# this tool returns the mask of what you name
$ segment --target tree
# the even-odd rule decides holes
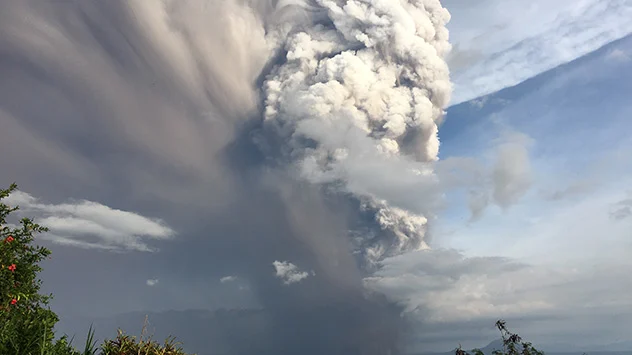
[[[544,355],[544,353],[534,348],[530,342],[523,342],[522,338],[517,334],[511,332],[507,329],[505,320],[498,320],[496,323],[496,328],[500,331],[503,344],[503,350],[494,350],[491,355]],[[460,347],[455,350],[455,355],[471,355],[465,351]],[[486,355],[479,349],[472,350],[472,355]]]

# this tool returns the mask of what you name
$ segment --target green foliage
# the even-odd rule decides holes
[[[88,334],[84,348],[84,351],[80,354],[83,355],[95,355],[97,352],[97,348],[96,346],[97,342],[94,338],[94,336],[95,332],[91,324],[89,329]]]
[[[511,332],[506,328],[506,322],[503,320],[498,320],[495,325],[498,330],[500,331],[503,344],[503,350],[494,350],[491,355],[544,355],[544,353],[534,348],[530,342],[523,342],[522,338],[518,335]],[[471,354],[465,351],[460,346],[455,350],[455,355],[485,355],[480,349],[474,349]]]

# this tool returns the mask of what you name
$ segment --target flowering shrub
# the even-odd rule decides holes
[[[0,190],[0,354],[41,354],[43,350],[64,347],[66,343],[66,338],[54,342],[53,328],[58,319],[55,313],[47,307],[51,295],[43,295],[39,293],[41,282],[37,277],[37,273],[42,270],[38,263],[50,255],[50,251],[40,246],[32,245],[36,234],[47,230],[43,227],[36,224],[30,219],[26,218],[19,221],[19,225],[9,225],[7,221],[10,214],[19,208],[6,205],[2,201],[18,187],[14,184],[5,190]]]
[[[34,234],[44,232],[46,228],[39,226],[27,218],[21,220],[21,225],[12,228],[7,225],[7,216],[19,208],[8,206],[1,201],[18,187],[12,185],[9,189],[0,191],[0,308],[5,316],[13,310],[17,311],[26,310],[36,310],[39,306],[47,304],[51,296],[46,296],[38,294],[41,282],[36,275],[42,268],[37,264],[49,255],[51,251],[39,246],[33,246]]]

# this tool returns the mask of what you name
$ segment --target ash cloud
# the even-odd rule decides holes
[[[347,354],[396,354],[404,324],[400,308],[362,284],[383,258],[428,247],[426,231],[440,194],[434,169],[439,147],[437,132],[452,91],[444,58],[450,47],[445,26],[450,16],[437,0],[387,2],[372,0],[290,2],[244,1],[165,1],[157,3],[138,0],[39,2],[1,0],[0,5],[0,139],[0,165],[8,172],[0,182],[19,181],[22,188],[54,204],[69,196],[103,203],[116,209],[160,216],[179,234],[179,244],[161,250],[161,258],[145,259],[161,281],[150,302],[164,308],[172,302],[168,280],[184,274],[191,278],[176,285],[180,295],[192,303],[205,295],[194,292],[197,281],[236,274],[247,281],[256,305],[266,309],[266,329],[294,329],[292,334],[271,333],[256,349],[258,353]],[[299,269],[282,273],[285,280],[301,279],[286,288],[269,269],[274,260],[291,260],[313,274],[305,278]],[[121,282],[99,265],[102,286],[80,290],[77,299],[93,299],[108,283]],[[135,282],[128,288],[130,295],[142,295],[143,283]],[[127,270],[136,263],[119,257],[115,266]],[[108,257],[98,256],[91,263],[112,264]],[[106,301],[103,306],[113,312],[125,311]],[[65,309],[81,309],[80,304],[66,305]]]
[[[450,48],[446,26],[450,14],[436,1],[387,2],[371,1],[335,1],[319,0],[314,2],[327,15],[308,26],[297,25],[272,33],[271,38],[283,40],[278,44],[284,51],[282,63],[273,68],[264,83],[264,132],[267,137],[272,136],[275,144],[264,145],[280,156],[300,178],[314,183],[336,185],[336,189],[360,201],[383,231],[382,237],[364,241],[362,250],[372,264],[384,257],[427,247],[424,239],[427,215],[433,209],[423,200],[433,200],[432,190],[437,186],[432,165],[437,159],[439,145],[437,125],[441,120],[451,92],[448,69],[443,57]]]

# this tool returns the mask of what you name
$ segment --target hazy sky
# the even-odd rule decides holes
[[[10,200],[51,229],[42,241],[53,249],[53,259],[44,265],[45,290],[55,293],[54,307],[61,316],[105,316],[132,311],[230,307],[261,307],[273,309],[270,325],[304,323],[309,334],[288,340],[276,333],[270,337],[294,350],[337,334],[336,342],[373,347],[401,340],[399,311],[414,325],[401,334],[414,349],[447,350],[456,345],[481,346],[494,338],[493,321],[504,317],[529,340],[549,344],[568,342],[592,346],[629,341],[632,284],[625,279],[632,267],[632,175],[632,121],[632,36],[632,0],[532,1],[441,1],[452,15],[448,27],[453,50],[446,56],[454,89],[449,102],[440,53],[446,49],[443,28],[444,13],[433,0],[409,18],[396,11],[382,13],[388,21],[371,16],[373,3],[326,14],[287,7],[278,14],[268,1],[173,2],[117,1],[0,1],[0,185],[17,181],[22,191]],[[425,34],[423,45],[394,49],[395,64],[424,70],[423,91],[403,93],[387,86],[394,63],[380,51],[344,56],[325,65],[315,59],[295,67],[274,56],[281,43],[292,58],[325,57],[328,51],[354,51],[359,43],[366,46],[394,32],[398,21]],[[409,128],[414,139],[400,151],[386,140],[379,146],[394,159],[367,159],[370,141],[349,127],[355,124],[374,134],[404,139]],[[434,130],[439,106],[449,107],[439,133],[437,180],[416,178],[436,153]],[[370,98],[379,96],[389,102],[390,122],[379,130],[357,118],[384,109]],[[411,101],[425,123],[400,119]],[[303,32],[288,42],[279,23],[291,23]],[[315,169],[323,158],[346,161],[326,172]],[[349,125],[329,125],[328,116],[342,116]],[[386,298],[364,298],[365,289],[381,292]],[[302,115],[325,119],[296,123],[292,117]],[[331,157],[313,147],[311,141],[332,149]],[[269,127],[261,124],[262,116],[282,123]],[[349,111],[349,96],[363,103]],[[325,76],[337,85],[319,85]],[[401,158],[410,148],[416,159]],[[334,22],[340,33],[325,31]],[[396,56],[424,51],[424,56]],[[357,34],[374,27],[367,38]],[[345,184],[319,185],[337,179]],[[298,154],[313,160],[293,161]],[[608,43],[607,47],[576,60]]]

